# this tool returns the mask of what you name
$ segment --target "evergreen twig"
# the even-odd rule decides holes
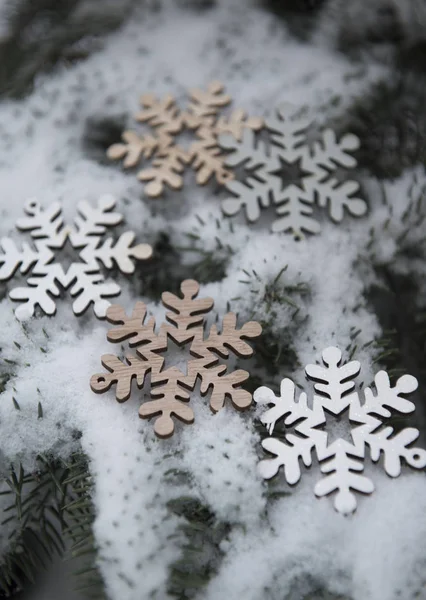
[[[10,503],[4,510],[4,517],[0,525],[10,531],[7,550],[0,565],[0,596],[8,597],[34,581],[39,571],[47,566],[56,555],[64,553],[64,544],[62,533],[65,523],[61,515],[62,506],[66,497],[66,488],[63,481],[67,471],[56,461],[40,456],[37,460],[37,468],[31,473],[26,473],[21,465],[16,467],[11,466],[9,475],[4,479],[0,494],[10,498]]]

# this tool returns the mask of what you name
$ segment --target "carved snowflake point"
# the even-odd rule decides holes
[[[243,370],[230,371],[226,364],[219,364],[219,356],[228,357],[231,352],[237,356],[248,357],[254,352],[247,340],[257,337],[261,332],[261,326],[255,322],[247,322],[238,330],[235,314],[229,313],[224,316],[221,332],[213,325],[207,335],[204,331],[205,316],[213,307],[213,300],[209,298],[198,298],[199,284],[193,280],[186,280],[181,285],[180,296],[165,291],[162,296],[163,305],[170,311],[166,313],[167,321],[156,331],[154,317],[146,320],[147,310],[144,302],[138,302],[129,317],[121,306],[111,306],[107,312],[107,320],[116,326],[108,332],[108,341],[120,343],[128,339],[129,346],[136,348],[136,356],[127,354],[125,362],[113,355],[102,356],[102,363],[107,372],[91,377],[91,389],[97,393],[106,392],[112,385],[116,384],[116,397],[119,402],[130,398],[132,383],[135,379],[138,388],[142,389],[147,373],[151,373],[151,400],[141,405],[139,415],[143,418],[156,417],[154,429],[157,436],[164,438],[173,435],[175,418],[185,423],[193,423],[195,414],[189,404],[190,392],[194,390],[198,377],[201,381],[201,395],[211,392],[210,407],[214,413],[224,406],[226,398],[230,399],[235,408],[242,410],[251,405],[252,395],[240,386],[250,376]],[[181,346],[189,342],[191,356],[185,373],[175,366],[164,368],[164,355],[168,346],[168,337]]]
[[[300,462],[307,467],[312,464],[312,453],[316,454],[323,477],[315,486],[315,495],[321,497],[335,492],[334,505],[338,512],[348,514],[354,511],[357,505],[356,491],[366,494],[374,492],[374,485],[370,478],[363,474],[364,466],[363,460],[368,447],[371,458],[376,463],[383,454],[385,472],[392,477],[400,476],[403,460],[412,467],[422,470],[426,465],[426,450],[411,446],[420,435],[417,429],[409,427],[395,433],[392,426],[382,427],[393,413],[409,414],[415,410],[415,405],[401,395],[413,392],[417,387],[417,380],[409,375],[402,375],[393,387],[385,370],[378,372],[375,377],[375,391],[368,387],[364,391],[364,402],[362,402],[354,380],[360,372],[360,364],[357,360],[342,364],[342,353],[337,347],[329,347],[322,352],[323,365],[307,365],[306,376],[314,382],[314,392],[311,406],[305,392],[301,392],[297,400],[295,384],[288,378],[282,380],[280,396],[276,396],[271,390],[265,387],[258,388],[254,394],[254,401],[260,405],[273,405],[261,415],[260,420],[271,436],[278,422],[282,419],[284,426],[284,441],[273,437],[266,437],[262,442],[263,448],[275,457],[260,461],[259,474],[266,479],[274,477],[283,466],[286,481],[294,486],[302,476]],[[340,416],[347,408],[352,426],[351,433],[352,443],[340,437],[329,444],[327,432],[319,428],[327,423],[327,412]]]
[[[59,296],[61,288],[70,289],[70,293],[73,298],[73,310],[76,315],[81,315],[91,303],[97,317],[103,318],[110,303],[106,298],[118,295],[121,287],[112,282],[106,282],[101,272],[101,265],[110,270],[116,264],[122,273],[134,273],[135,261],[144,260],[152,255],[152,247],[146,243],[133,246],[135,234],[129,231],[122,234],[115,243],[112,238],[102,239],[107,229],[120,223],[122,219],[121,214],[112,212],[116,202],[112,196],[106,195],[100,198],[95,208],[86,202],[80,202],[77,206],[77,214],[73,227],[64,225],[60,203],[54,203],[45,210],[36,199],[29,200],[25,206],[26,217],[17,221],[17,229],[29,232],[34,241],[34,247],[24,243],[20,251],[14,241],[8,238],[0,239],[0,246],[3,252],[0,256],[0,280],[4,281],[12,278],[19,268],[24,275],[31,270],[32,276],[27,279],[28,287],[20,287],[12,289],[9,295],[11,299],[24,302],[14,313],[19,320],[25,320],[34,315],[37,305],[46,315],[53,315],[57,309],[55,299]],[[57,252],[64,247],[67,241],[78,254],[78,259],[67,268],[55,260]]]

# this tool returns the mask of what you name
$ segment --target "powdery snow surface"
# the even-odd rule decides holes
[[[104,48],[83,62],[38,79],[34,92],[22,101],[3,101],[0,107],[1,234],[20,242],[30,239],[13,228],[28,197],[35,197],[45,205],[60,199],[66,220],[72,221],[77,202],[85,198],[94,204],[103,193],[113,194],[125,219],[122,228],[136,231],[136,242],[155,243],[159,232],[168,232],[174,246],[188,245],[188,233],[202,235],[202,248],[215,249],[217,236],[233,249],[223,280],[201,286],[200,296],[213,296],[219,317],[226,313],[228,300],[241,319],[268,319],[261,301],[266,287],[288,263],[284,278],[289,284],[307,283],[311,292],[298,301],[303,319],[292,322],[294,308],[279,304],[273,329],[282,334],[293,327],[293,341],[301,368],[290,376],[303,383],[303,365],[319,359],[321,349],[333,344],[343,349],[349,345],[351,330],[362,329],[357,339],[364,382],[373,380],[372,347],[361,347],[380,333],[379,324],[362,294],[377,278],[370,264],[371,252],[379,253],[382,261],[392,261],[397,250],[394,241],[405,227],[397,217],[386,230],[383,226],[415,179],[421,189],[423,174],[408,171],[400,180],[386,183],[387,205],[377,183],[365,177],[363,181],[371,215],[358,220],[348,218],[339,226],[324,220],[322,234],[296,243],[290,235],[271,235],[265,225],[247,226],[242,218],[235,218],[232,232],[221,213],[219,197],[213,185],[198,189],[191,177],[183,191],[155,201],[143,198],[142,187],[133,175],[99,157],[85,143],[89,125],[114,116],[130,126],[141,92],[172,93],[183,103],[187,87],[204,87],[211,79],[222,79],[236,106],[261,116],[282,100],[300,104],[321,123],[344,114],[345,107],[388,74],[382,67],[353,65],[331,50],[298,43],[272,15],[236,0],[224,0],[206,14],[171,6],[158,12],[146,9],[104,41]],[[151,422],[138,419],[138,393],[125,404],[116,403],[113,391],[98,397],[89,388],[90,375],[101,372],[100,355],[117,350],[106,341],[107,324],[96,319],[90,310],[81,318],[74,317],[66,294],[54,318],[40,317],[23,326],[13,318],[16,305],[6,298],[1,302],[1,356],[9,361],[1,369],[13,373],[0,402],[1,468],[18,459],[30,469],[37,453],[51,451],[65,457],[76,447],[75,432],[82,432],[80,443],[90,459],[95,485],[94,497],[97,513],[95,533],[99,551],[98,563],[112,600],[166,599],[169,566],[180,557],[184,536],[180,528],[183,519],[170,513],[166,503],[182,495],[197,498],[232,528],[222,543],[223,558],[209,584],[194,597],[209,600],[301,598],[321,587],[354,600],[387,600],[423,597],[426,547],[426,481],[423,474],[405,471],[397,481],[387,478],[380,467],[369,465],[377,490],[370,498],[360,498],[356,514],[345,518],[335,512],[330,498],[317,500],[313,493],[316,466],[304,474],[297,488],[280,487],[290,494],[267,504],[266,485],[255,472],[261,445],[254,427],[254,410],[240,415],[229,406],[214,417],[197,391],[190,403],[196,413],[194,426],[177,425],[173,439],[156,440]],[[134,280],[116,274],[123,291],[119,300],[129,311],[137,299],[145,300],[160,323],[165,311],[146,296],[138,295]],[[371,226],[384,232],[377,249],[369,245]],[[170,474],[181,469],[189,474],[185,481],[176,481]],[[277,384],[280,378],[258,373],[266,385]],[[43,419],[37,419],[37,402],[43,402]],[[342,98],[338,107],[328,103],[335,96]],[[21,411],[14,410],[12,396],[19,401]],[[411,267],[402,262],[398,266],[404,273]],[[242,282],[254,271],[250,286]]]

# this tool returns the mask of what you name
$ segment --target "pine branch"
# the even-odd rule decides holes
[[[10,498],[10,503],[4,510],[4,517],[1,524],[10,530],[7,553],[2,557],[0,565],[0,597],[7,597],[24,588],[30,583],[34,582],[39,571],[46,568],[56,555],[62,555],[65,549],[62,533],[65,523],[60,512],[66,496],[66,488],[63,481],[67,471],[56,461],[40,456],[37,461],[37,471],[26,474],[22,466],[16,467],[12,466],[1,487],[1,494]]]
[[[243,276],[240,282],[246,284],[252,300],[253,309],[249,316],[250,320],[254,319],[261,323],[263,331],[262,335],[256,343],[256,353],[255,358],[257,367],[266,370],[268,375],[272,376],[286,369],[290,372],[296,368],[298,364],[297,357],[291,341],[307,318],[302,303],[303,299],[309,298],[311,292],[308,284],[304,282],[291,282],[285,280],[286,264],[275,276],[265,283],[261,280],[256,272],[243,271]],[[283,320],[281,311],[287,307],[291,314]],[[251,380],[253,384],[258,382],[252,376]],[[277,323],[283,323],[283,327],[277,327]],[[263,376],[262,381],[266,383]]]
[[[95,511],[91,496],[93,485],[87,458],[83,453],[77,452],[71,456],[70,460],[66,462],[67,476],[64,481],[68,489],[66,501],[62,507],[62,514],[68,524],[64,534],[71,540],[71,546],[67,552],[69,560],[84,558],[83,563],[73,574],[78,582],[76,587],[84,596],[96,600],[102,600],[106,599],[104,584],[100,573],[96,565],[97,549],[93,532],[93,525],[95,518]]]
[[[230,530],[229,524],[217,521],[214,514],[196,498],[182,496],[170,501],[167,506],[171,512],[186,519],[180,528],[185,537],[185,542],[182,546],[182,554],[180,559],[171,565],[168,583],[168,591],[171,596],[181,600],[187,600],[194,597],[209,581],[217,573],[223,554],[220,545],[222,541],[228,534]]]
[[[88,598],[105,599],[104,586],[95,564],[96,548],[94,542],[92,527],[95,516],[90,494],[92,485],[87,458],[81,453],[75,453],[67,463],[48,456],[38,456],[37,467],[32,473],[26,473],[21,465],[16,467],[12,466],[0,489],[0,494],[8,497],[11,501],[4,510],[2,526],[10,530],[8,548],[0,563],[0,597],[9,597],[34,583],[40,571],[46,569],[55,557],[69,555],[70,560],[85,556],[84,562],[75,573],[78,583],[78,587]],[[72,541],[71,549],[66,550],[68,536]]]

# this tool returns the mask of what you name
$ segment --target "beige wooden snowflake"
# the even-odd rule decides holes
[[[173,416],[186,423],[194,422],[194,414],[188,403],[190,397],[187,390],[194,390],[197,378],[201,378],[201,394],[205,395],[211,390],[210,405],[213,412],[219,411],[224,405],[226,397],[230,398],[235,408],[242,410],[248,408],[252,401],[252,394],[239,386],[250,376],[245,370],[228,371],[228,364],[219,364],[219,357],[228,358],[231,352],[240,357],[251,357],[254,349],[244,340],[260,336],[261,326],[256,322],[245,323],[240,329],[236,329],[236,315],[230,312],[224,316],[221,333],[214,324],[208,335],[204,335],[205,314],[213,308],[212,298],[195,299],[199,290],[199,284],[193,280],[184,280],[181,285],[182,298],[166,291],[162,296],[163,304],[172,311],[165,314],[169,323],[160,324],[159,332],[155,332],[155,320],[152,316],[145,324],[147,308],[143,302],[138,302],[129,318],[121,306],[113,305],[108,309],[106,319],[117,326],[108,332],[108,341],[119,343],[129,339],[129,347],[136,347],[136,355],[128,354],[124,362],[112,354],[102,355],[102,363],[108,372],[94,375],[91,379],[91,389],[97,393],[105,392],[116,383],[116,398],[120,403],[130,398],[132,382],[134,378],[139,389],[143,388],[147,374],[151,373],[151,400],[143,404],[138,411],[141,418],[148,418],[159,415],[155,422],[154,429],[158,437],[167,438],[174,433]],[[164,369],[165,358],[161,355],[167,351],[168,337],[180,346],[190,344],[190,353],[194,358],[188,361],[185,373],[175,365]]]
[[[224,165],[224,154],[217,144],[217,135],[224,133],[230,134],[237,140],[241,140],[244,129],[259,130],[263,124],[263,119],[247,117],[244,111],[240,109],[233,111],[228,118],[218,114],[220,110],[231,102],[231,97],[223,93],[223,85],[219,82],[210,82],[206,91],[195,89],[189,91],[190,100],[186,111],[180,110],[173,96],[167,95],[162,99],[157,99],[152,93],[141,96],[142,110],[134,116],[138,122],[149,124],[153,129],[151,134],[141,135],[131,130],[124,131],[122,135],[123,142],[110,146],[106,155],[113,160],[123,159],[123,168],[133,168],[142,163],[144,167],[136,174],[139,180],[149,182],[145,187],[146,194],[151,197],[160,197],[166,186],[176,190],[182,188],[184,168],[191,166],[196,172],[196,180],[199,185],[205,185],[213,176],[221,186],[233,178],[233,171]],[[188,131],[194,138],[187,150],[178,143],[177,135]],[[152,158],[150,166],[145,166],[145,161]]]

